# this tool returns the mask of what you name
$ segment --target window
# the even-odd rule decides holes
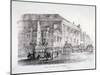
[[[80,40],[77,40],[77,45],[79,41]]]
[[[74,37],[74,42],[75,44],[76,40]]]
[[[57,36],[57,42],[59,42],[59,36]]]
[[[57,24],[54,24],[54,29],[56,29],[57,28]]]
[[[60,36],[60,41],[61,43],[61,39],[62,39]]]
[[[57,42],[61,42],[61,37],[59,36],[57,36]]]

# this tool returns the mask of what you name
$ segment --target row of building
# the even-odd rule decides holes
[[[22,16],[22,20],[19,21],[19,23],[21,26],[19,28],[20,32],[19,30],[19,35],[18,40],[19,38],[19,46],[18,44],[19,49],[19,53],[21,56],[20,52],[21,53],[27,52],[32,49],[32,45],[31,47],[30,43],[36,44],[36,47],[39,47],[43,45],[44,39],[45,41],[46,42],[48,47],[64,47],[65,43],[67,42],[67,43],[72,45],[73,47],[76,46],[83,45],[88,46],[86,45],[92,44],[92,41],[90,37],[84,32],[82,32],[82,30],[80,26],[81,25],[76,25],[65,19],[58,14],[25,14]]]

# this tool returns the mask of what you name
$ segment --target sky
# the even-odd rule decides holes
[[[82,31],[87,33],[90,37],[92,40],[94,44],[95,40],[95,7],[93,6],[86,6],[72,5],[54,4],[41,3],[25,2],[15,2],[15,0],[12,4],[12,14],[14,21],[14,25],[16,25],[16,21],[20,20],[21,19],[21,15],[28,13],[37,14],[58,14],[67,20],[71,21],[69,22],[73,22],[77,25],[80,24]]]

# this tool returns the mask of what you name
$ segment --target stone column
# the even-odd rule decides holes
[[[41,41],[41,32],[40,21],[37,21],[37,46],[39,46]]]

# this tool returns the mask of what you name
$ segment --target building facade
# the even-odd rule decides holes
[[[85,33],[87,32],[82,32],[81,35],[80,39],[81,37],[80,41],[81,39],[81,43],[80,44],[85,46],[86,48],[88,45],[92,45],[93,43],[90,37],[88,37],[90,36]]]
[[[78,26],[65,19],[58,14],[25,14],[22,16],[22,20],[19,22],[23,25],[22,27],[22,31],[19,32],[19,51],[19,55],[21,55],[20,53],[23,53],[22,56],[25,52],[26,53],[30,51],[31,53],[33,45],[35,44],[38,52],[38,50],[42,50],[41,47],[42,46],[46,43],[46,46],[53,49],[51,50],[55,50],[52,48],[58,47],[63,48],[66,42],[72,45],[72,46],[76,46],[80,45],[81,41],[81,30],[80,26]],[[24,52],[23,51],[24,49]]]

